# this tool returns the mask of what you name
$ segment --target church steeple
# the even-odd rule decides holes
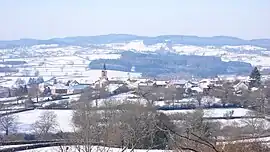
[[[101,72],[101,79],[108,79],[107,74],[106,68],[106,64],[104,62],[103,69]]]
[[[106,64],[104,62],[103,69],[104,70],[106,70]]]

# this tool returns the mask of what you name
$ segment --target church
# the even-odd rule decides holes
[[[101,72],[101,77],[98,78],[100,79],[96,81],[95,84],[95,88],[101,88],[107,86],[109,83],[109,81],[107,73],[106,65],[104,62],[103,68]]]

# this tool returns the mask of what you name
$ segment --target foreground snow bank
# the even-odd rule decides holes
[[[91,151],[94,152],[120,152],[123,150],[120,148],[114,148],[99,146],[93,146]],[[46,148],[41,148],[29,150],[25,150],[24,152],[56,152],[60,151],[60,147],[44,147]],[[155,150],[139,149],[135,149],[134,152],[172,152],[172,150]],[[78,148],[77,148],[74,146],[62,146],[63,149],[67,149],[68,147],[68,152],[79,152]],[[125,151],[125,152],[129,152],[132,150],[128,149],[126,150]],[[82,148],[84,147],[80,147],[81,149],[81,151],[83,151]]]

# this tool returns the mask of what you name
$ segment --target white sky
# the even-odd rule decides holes
[[[85,36],[107,34],[116,33],[127,34],[146,35],[151,36],[167,34],[182,35],[213,36],[218,36],[222,35],[229,36],[233,36],[246,39],[265,38],[270,38],[270,0],[0,0],[0,18],[2,19],[0,29],[0,40],[5,40],[25,38],[31,38],[46,39],[54,37],[79,36]]]

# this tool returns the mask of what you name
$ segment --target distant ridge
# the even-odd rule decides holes
[[[71,45],[79,45],[98,44],[115,43],[128,42],[134,40],[143,40],[144,44],[149,45],[159,43],[164,43],[168,40],[174,44],[180,44],[200,46],[204,46],[208,45],[217,46],[230,45],[234,46],[239,45],[252,45],[265,48],[270,49],[270,39],[258,39],[246,40],[235,37],[225,36],[202,37],[195,36],[179,35],[162,35],[154,37],[146,36],[140,36],[128,34],[107,34],[109,35],[87,36],[79,36],[73,37],[55,38],[46,40],[30,39],[11,40],[5,41],[0,41],[0,48],[10,48],[15,47],[30,46],[44,44],[48,44]]]

